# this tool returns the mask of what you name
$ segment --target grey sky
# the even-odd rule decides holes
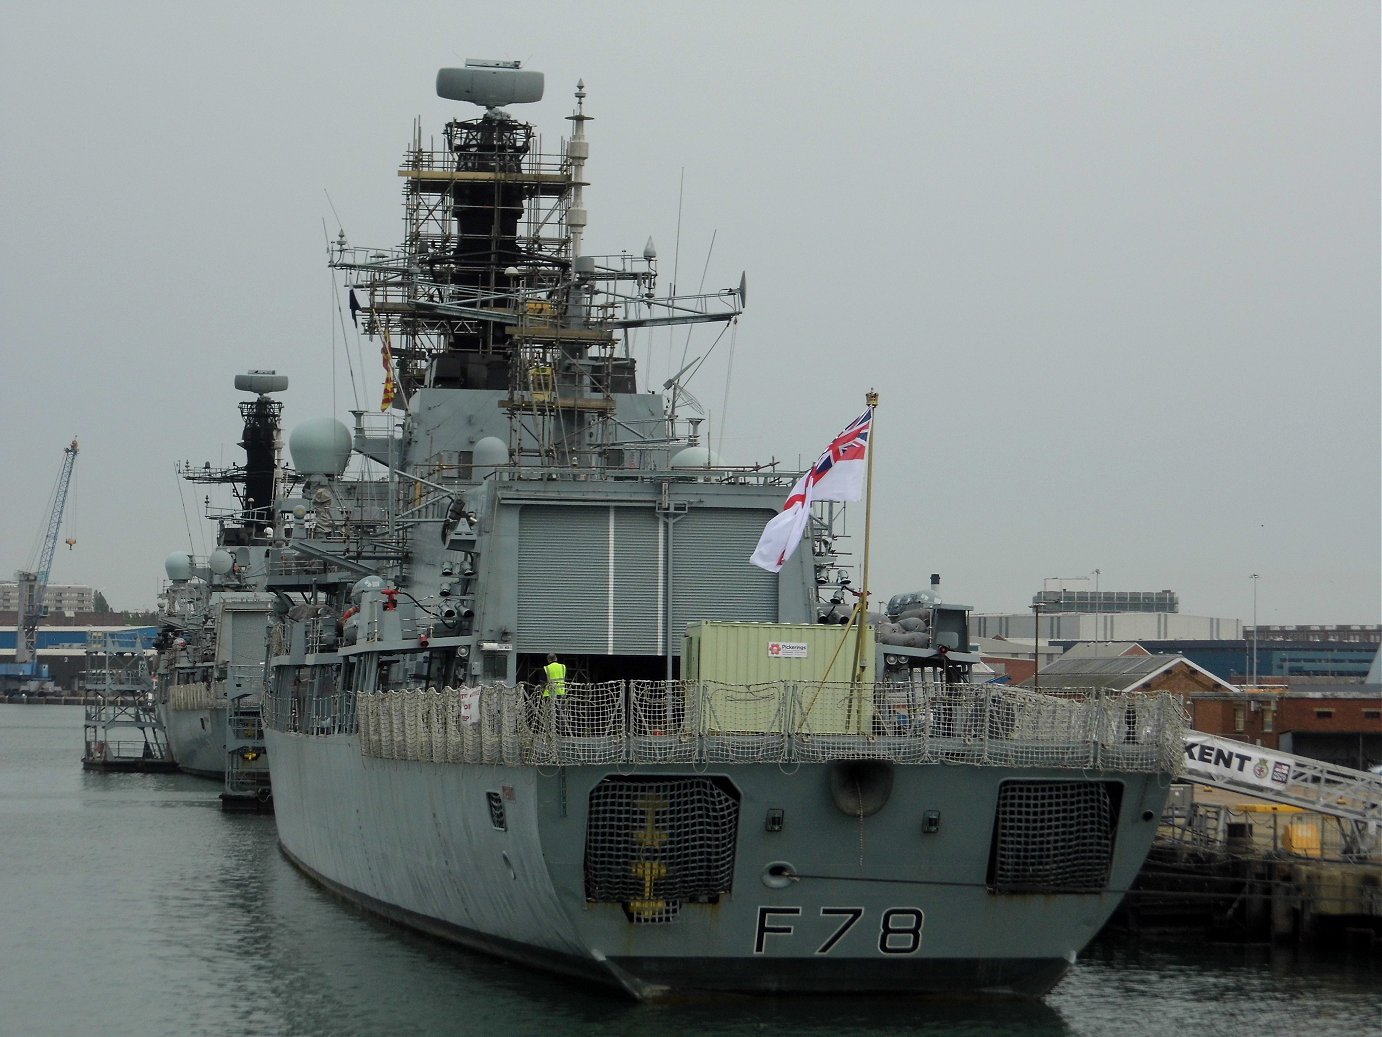
[[[0,16],[2,343],[7,404],[0,413],[0,575],[28,562],[69,438],[82,440],[68,527],[79,546],[59,549],[52,580],[97,585],[117,608],[152,605],[169,552],[206,543],[197,490],[174,479],[176,460],[238,460],[235,373],[262,366],[290,376],[284,424],[354,406],[325,259],[324,233],[389,246],[401,236],[397,165],[416,115],[429,135],[463,107],[433,96],[434,70],[473,57],[518,58],[547,75],[547,99],[524,110],[545,135],[564,133],[576,79],[586,80],[591,142],[588,251],[639,251],[650,234],[683,288],[732,286],[747,269],[751,306],[690,387],[710,412],[711,442],[730,461],[811,459],[878,387],[873,586],[884,595],[923,586],[939,571],[951,596],[985,611],[1022,609],[1045,577],[1100,574],[1103,589],[1176,589],[1184,612],[1251,619],[1254,571],[1262,623],[1379,622],[1379,16],[1376,2],[723,4],[403,4],[9,4]],[[642,344],[660,382],[686,345],[669,337]],[[378,407],[376,359],[368,343],[357,375],[363,407]],[[696,333],[690,355],[709,349],[714,333]]]

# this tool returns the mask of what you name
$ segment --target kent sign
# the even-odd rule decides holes
[[[1188,735],[1185,740],[1185,769],[1187,777],[1215,785],[1230,785],[1267,791],[1280,790],[1288,784],[1292,772],[1291,760],[1287,757],[1246,743],[1204,735]]]

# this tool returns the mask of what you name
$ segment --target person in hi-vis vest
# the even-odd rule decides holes
[[[543,693],[543,697],[566,696],[566,677],[567,669],[565,665],[557,661],[557,656],[553,653],[549,653],[544,671],[546,682]]]

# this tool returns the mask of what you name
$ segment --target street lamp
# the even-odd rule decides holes
[[[1096,568],[1093,572],[1095,583],[1094,610],[1095,619],[1094,620],[1095,625],[1094,630],[1095,636],[1093,640],[1097,644],[1100,639],[1100,633],[1099,629],[1100,625],[1101,603],[1099,599],[1099,580],[1101,573],[1101,568]]]
[[[1252,649],[1250,668],[1251,686],[1256,687],[1257,683],[1258,657],[1258,626],[1257,593],[1259,574],[1253,573],[1250,577],[1252,581],[1253,593],[1253,626]]]
[[[1032,604],[1031,608],[1034,614],[1034,623],[1033,636],[1034,646],[1033,650],[1034,658],[1033,692],[1039,691],[1040,652],[1039,641],[1039,619],[1043,602],[1037,601]]]

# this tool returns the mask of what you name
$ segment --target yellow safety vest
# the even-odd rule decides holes
[[[545,664],[544,671],[547,682],[542,697],[549,697],[553,695],[562,696],[566,695],[566,687],[565,680],[567,669],[564,664],[557,662]]]

